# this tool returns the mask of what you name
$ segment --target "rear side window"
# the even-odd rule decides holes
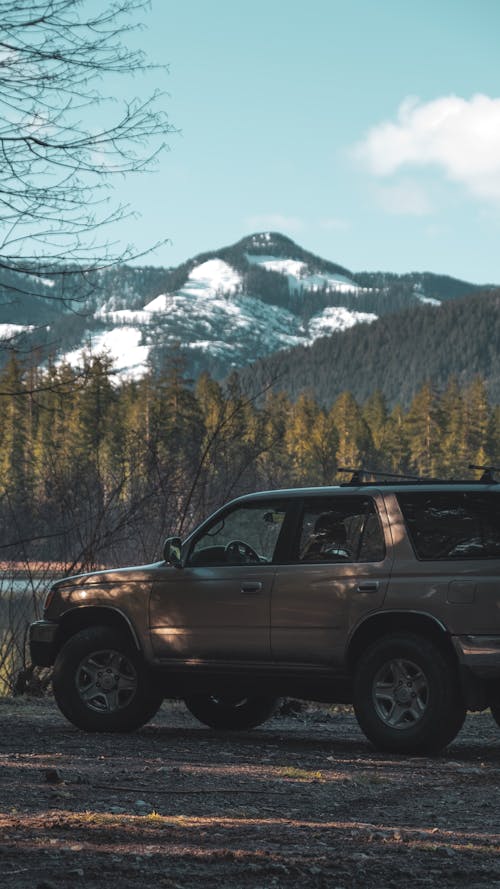
[[[398,494],[397,498],[404,517],[409,536],[417,557],[424,560],[457,559],[477,559],[500,558],[500,496],[489,492],[416,492]]]
[[[305,504],[293,561],[307,563],[316,562],[361,562],[382,561],[385,556],[385,547],[383,533],[375,506],[371,499],[362,497],[323,497],[310,500]]]

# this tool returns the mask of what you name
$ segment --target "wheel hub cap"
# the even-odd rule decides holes
[[[395,701],[399,704],[408,704],[411,700],[411,693],[409,689],[404,687],[396,689],[394,697],[395,697]]]
[[[110,672],[106,672],[100,678],[100,685],[105,691],[109,691],[117,687],[117,680],[114,675]]]
[[[386,662],[378,671],[374,679],[372,690],[373,701],[376,713],[383,723],[389,727],[399,730],[410,729],[423,718],[428,706],[429,688],[427,678],[419,665],[412,661],[402,658],[395,658]]]

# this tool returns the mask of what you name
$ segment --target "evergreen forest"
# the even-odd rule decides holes
[[[349,390],[361,404],[378,388],[383,392],[391,408],[400,405],[408,409],[418,389],[430,378],[441,391],[454,376],[463,388],[479,375],[485,379],[489,396],[494,403],[500,403],[500,291],[496,288],[466,297],[448,300],[440,306],[422,305],[381,317],[369,324],[360,324],[321,338],[309,346],[300,346],[274,353],[240,372],[246,390],[256,394],[271,382],[274,389],[286,391],[291,399],[296,400],[304,389],[311,390],[320,404],[328,408],[342,392]]]
[[[463,386],[453,377],[440,389],[425,380],[406,408],[399,403],[390,407],[379,389],[362,402],[346,389],[326,409],[311,393],[303,392],[293,401],[285,392],[263,391],[250,398],[235,372],[222,385],[204,372],[195,383],[187,378],[182,350],[173,348],[162,371],[135,381],[116,384],[109,357],[88,355],[81,371],[64,364],[40,369],[12,356],[0,375],[0,519],[3,562],[28,565],[59,561],[63,570],[74,572],[110,564],[132,564],[161,558],[162,541],[168,534],[186,534],[200,520],[228,499],[247,491],[283,487],[334,484],[347,480],[338,467],[366,467],[380,471],[444,477],[473,477],[468,463],[499,465],[500,459],[500,409],[489,401],[485,381],[479,375]]]

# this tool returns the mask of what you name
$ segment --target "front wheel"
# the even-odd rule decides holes
[[[276,711],[278,699],[266,696],[210,695],[200,694],[191,696],[185,699],[185,703],[188,709],[200,722],[214,729],[229,730],[242,730],[252,728],[263,723]]]
[[[62,648],[56,660],[53,676],[53,690],[56,701],[63,715],[77,727],[90,732],[126,732],[138,728],[148,721],[159,709],[163,696],[156,686],[139,653],[120,630],[103,626],[97,626],[82,630],[70,638]]]
[[[359,725],[376,748],[383,751],[419,754],[435,752],[443,748],[455,738],[463,724],[466,712],[460,692],[457,674],[452,663],[432,641],[416,635],[388,635],[373,643],[359,660],[354,679],[354,708]]]

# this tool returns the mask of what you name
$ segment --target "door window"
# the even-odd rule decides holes
[[[260,503],[241,505],[213,521],[194,542],[187,562],[188,566],[234,565],[265,564],[272,563],[285,517],[285,509],[283,504],[269,503],[264,504]]]
[[[293,560],[306,563],[337,562],[373,562],[382,561],[385,556],[385,546],[382,528],[374,503],[370,498],[356,497],[322,498],[308,503],[304,508],[298,540]]]

